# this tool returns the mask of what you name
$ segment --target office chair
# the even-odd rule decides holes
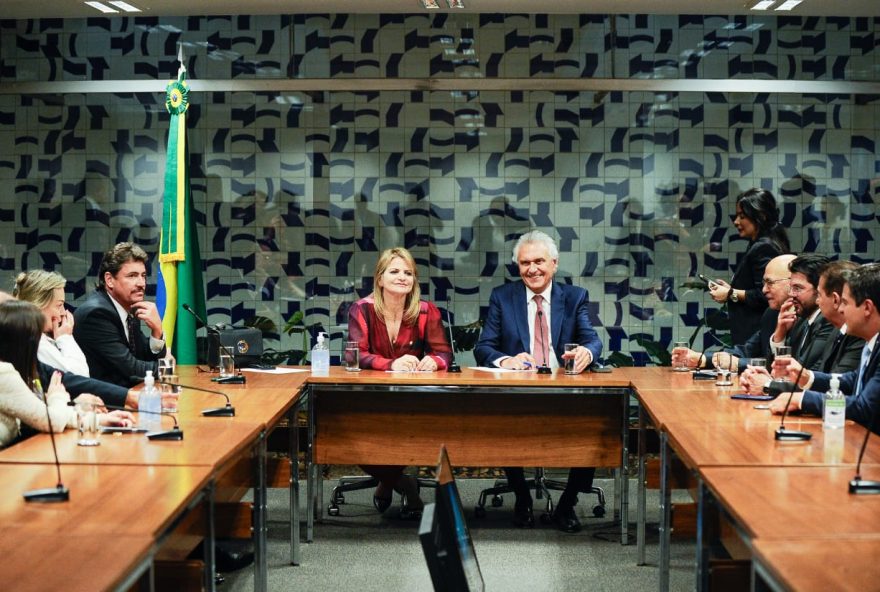
[[[365,475],[360,476],[344,476],[340,478],[336,486],[331,490],[330,501],[327,508],[327,512],[329,516],[340,516],[340,511],[339,506],[345,504],[345,500],[344,493],[359,490],[375,488],[378,484],[378,480],[372,477]],[[416,477],[416,481],[420,488],[437,488],[437,482],[433,479]],[[400,517],[404,519],[411,518],[410,513],[406,508],[406,500],[404,495],[400,494]]]
[[[546,496],[546,510],[541,516],[541,521],[548,522],[555,506],[549,492],[552,490],[563,491],[567,482],[546,478],[544,468],[535,468],[535,477],[525,480],[529,488],[535,490],[535,499],[539,500]],[[491,507],[500,507],[504,504],[501,495],[514,492],[505,479],[498,479],[492,488],[484,489],[480,494],[478,502],[474,509],[476,518],[485,517],[486,513],[485,505],[487,496],[492,496]],[[598,504],[592,508],[593,515],[598,518],[604,517],[606,513],[605,505],[606,505],[604,490],[599,487],[593,486],[589,492],[598,496]]]

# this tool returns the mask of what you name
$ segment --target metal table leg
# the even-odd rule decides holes
[[[646,564],[646,545],[645,541],[646,531],[646,491],[647,487],[646,478],[646,424],[643,406],[639,403],[638,410],[638,463],[637,508],[637,565],[642,566]]]
[[[307,487],[307,511],[306,542],[312,543],[314,536],[315,502],[315,474],[314,451],[315,425],[314,408],[315,408],[314,391],[310,390],[308,404],[308,441],[306,455]]]
[[[659,529],[660,541],[659,576],[659,592],[669,592],[670,566],[671,524],[671,501],[670,472],[671,454],[668,444],[668,435],[664,432],[660,432],[660,453],[661,457],[660,466],[660,525]]]
[[[624,407],[622,433],[622,452],[620,472],[620,480],[621,484],[620,489],[621,525],[621,545],[628,545],[629,509],[629,501],[628,497],[629,483],[628,457],[629,453],[628,447],[629,441],[629,404],[630,396],[628,393],[623,398]]]
[[[266,433],[262,432],[258,438],[256,454],[256,474],[254,491],[254,589],[258,592],[266,592],[268,575],[267,546],[267,491],[266,474],[267,452]]]
[[[712,535],[710,531],[712,518],[709,514],[714,506],[713,499],[702,478],[697,476],[697,530],[696,553],[696,580],[695,585],[698,592],[708,589],[709,572],[710,540]]]
[[[205,501],[207,509],[206,526],[206,536],[204,542],[204,557],[205,561],[204,574],[204,583],[205,589],[209,592],[214,592],[216,588],[215,576],[216,572],[216,565],[215,542],[216,538],[215,527],[214,502],[214,491],[215,485],[212,479],[206,488],[205,495]]]
[[[299,449],[299,431],[297,418],[298,414],[298,406],[292,406],[288,413],[289,441],[288,446],[290,475],[289,489],[290,551],[290,564],[295,566],[300,564],[301,559],[300,538],[299,491],[298,453]]]

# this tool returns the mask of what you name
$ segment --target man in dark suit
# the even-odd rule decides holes
[[[840,307],[850,334],[860,337],[866,341],[860,360],[859,367],[840,376],[840,389],[846,397],[846,418],[880,433],[880,423],[873,421],[880,408],[880,377],[877,341],[880,325],[880,262],[859,266],[849,274],[843,289]],[[800,372],[801,368],[796,362],[778,360],[774,363],[776,368],[786,367],[790,380],[794,381],[801,374],[799,385],[806,390],[792,394],[788,410],[821,415],[824,407],[824,394],[829,388],[831,375],[823,372],[811,371]],[[780,414],[786,409],[787,397],[778,397],[771,406],[772,412]]]
[[[815,254],[806,254],[798,257],[789,264],[790,277],[789,286],[789,296],[780,309],[776,330],[771,338],[770,346],[774,353],[778,353],[778,348],[787,344],[791,349],[791,356],[808,369],[821,369],[826,344],[834,327],[822,314],[817,304],[818,287],[821,270],[829,261],[828,257]]]
[[[129,387],[140,382],[148,370],[156,374],[158,359],[165,356],[166,351],[161,319],[155,304],[145,300],[147,254],[139,247],[129,242],[118,244],[106,252],[100,264],[96,289],[76,311],[74,336],[86,357],[93,378]],[[150,329],[150,337],[145,336],[141,330],[141,321]]]
[[[764,358],[769,360],[771,355],[769,338],[776,326],[778,311],[784,301],[788,298],[790,275],[788,268],[789,263],[795,259],[795,255],[785,254],[772,258],[765,267],[762,282],[762,293],[769,306],[762,315],[759,329],[742,345],[716,352],[712,355],[712,364],[718,368],[735,368],[740,372],[746,369],[750,358]],[[683,355],[687,356],[686,362],[689,367],[694,368],[706,365],[706,360],[701,352],[690,350],[673,351],[673,365],[678,364],[677,357]]]
[[[836,328],[829,336],[819,370],[828,373],[843,373],[857,368],[859,363],[864,343],[864,339],[848,333],[844,318],[839,308],[846,274],[858,267],[854,262],[844,260],[840,261],[832,261],[823,268],[820,276],[817,294],[817,303],[823,315]]]
[[[520,370],[541,367],[556,369],[564,365],[566,359],[573,358],[575,371],[581,373],[601,354],[602,344],[589,319],[587,292],[581,288],[552,281],[558,267],[558,249],[552,238],[540,231],[532,231],[521,236],[514,248],[513,260],[518,266],[522,280],[495,288],[490,297],[489,312],[473,354],[480,365]],[[578,492],[590,492],[595,468],[571,468],[566,488],[561,495],[552,517],[557,527],[566,532],[578,532],[581,526],[574,510]],[[514,524],[520,527],[533,527],[532,499],[525,480],[523,469],[519,467],[506,467],[508,481],[516,496]],[[564,346],[568,343],[580,344],[573,352],[564,352]]]

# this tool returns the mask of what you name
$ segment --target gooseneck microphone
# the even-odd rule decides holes
[[[183,440],[184,434],[180,428],[177,419],[173,413],[160,411],[149,411],[137,409],[132,409],[122,406],[118,406],[105,404],[104,407],[108,409],[128,411],[133,413],[166,416],[171,417],[174,423],[173,428],[169,430],[159,430],[145,433],[149,440],[172,441],[179,441]],[[108,431],[116,431],[111,427]],[[129,431],[142,431],[140,430],[126,430]]]
[[[217,336],[217,341],[220,348],[228,355],[235,359],[234,353],[226,345],[222,343],[220,332],[217,328],[211,326],[194,311],[187,303],[183,303],[181,307],[195,318],[199,326],[205,327],[207,331],[212,332]],[[218,377],[211,380],[221,384],[246,384],[246,377],[239,371],[237,375],[226,377]]]
[[[850,494],[880,494],[880,481],[874,480],[865,480],[861,478],[860,470],[863,457],[865,453],[868,440],[873,430],[878,415],[875,411],[862,443],[858,457],[856,470],[854,478],[849,483],[848,490]]]
[[[69,489],[63,485],[58,454],[47,401],[43,401],[46,403],[46,411],[50,437],[52,445],[57,477],[57,485],[53,488],[46,488],[36,489],[24,492],[23,495],[25,502],[46,503],[53,503],[69,501]]]
[[[802,365],[800,370],[793,384],[781,418],[780,425],[775,432],[775,439],[785,441],[806,441],[811,439],[812,435],[810,432],[786,429],[784,425],[785,418],[794,393],[797,388],[805,367]]]
[[[450,308],[450,301],[447,297],[446,305],[447,327],[448,329],[452,358],[448,368],[447,367],[447,372],[454,373],[461,373],[461,368],[457,362],[455,356],[455,345],[452,328]]]
[[[211,408],[202,410],[201,415],[208,417],[235,417],[235,408],[231,405],[231,401],[226,393],[216,390],[195,386],[160,380],[159,383],[168,385],[177,386],[184,388],[222,396],[226,399],[226,403],[224,407]]]
[[[708,349],[712,346],[711,341],[709,345],[705,345],[698,358],[697,363],[697,367],[695,371],[692,375],[693,380],[716,380],[716,373],[709,369],[710,363],[707,357]],[[713,329],[708,329],[707,333],[713,340],[717,341]],[[700,367],[705,360],[706,369],[701,369]]]
[[[552,372],[548,364],[547,365],[548,360],[544,359],[537,370],[537,374],[552,374]],[[542,306],[538,306],[536,314],[538,315],[539,323],[542,328],[545,324]],[[545,348],[543,329],[539,333],[541,351],[543,358],[545,349],[547,349],[549,354],[549,348]]]

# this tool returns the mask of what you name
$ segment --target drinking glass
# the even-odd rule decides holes
[[[176,398],[165,395],[179,393],[180,389],[178,382],[178,377],[175,372],[175,363],[173,359],[169,358],[163,358],[158,360],[158,371],[157,371],[159,382],[158,387],[163,396],[162,399],[163,403],[162,412],[177,412]]]
[[[772,372],[772,378],[781,378],[783,379],[787,377],[787,364],[791,359],[792,354],[791,347],[787,346],[780,346],[776,348],[775,360]],[[776,361],[781,362],[777,365]]]
[[[751,358],[748,363],[748,367],[761,369],[759,368],[767,369],[767,362],[766,358]]]
[[[83,446],[97,446],[101,444],[98,438],[99,432],[97,413],[94,404],[87,402],[81,402],[76,404],[75,408],[77,415],[77,422],[79,433],[79,438],[76,445]]]
[[[220,348],[219,357],[219,376],[222,378],[227,378],[235,376],[235,365],[234,356],[229,353],[225,348]]]
[[[347,341],[344,343],[343,362],[343,366],[346,371],[351,372],[360,372],[359,361],[359,345],[357,341]]]
[[[676,341],[673,346],[673,359],[675,360],[673,364],[673,370],[677,372],[688,372],[690,369],[687,362],[687,352],[689,348],[687,341]],[[676,353],[680,354],[679,355],[676,361]]]
[[[579,373],[575,371],[575,360],[574,356],[564,359],[564,374],[574,375]],[[579,343],[566,343],[564,346],[565,353],[572,353],[579,347]]]

